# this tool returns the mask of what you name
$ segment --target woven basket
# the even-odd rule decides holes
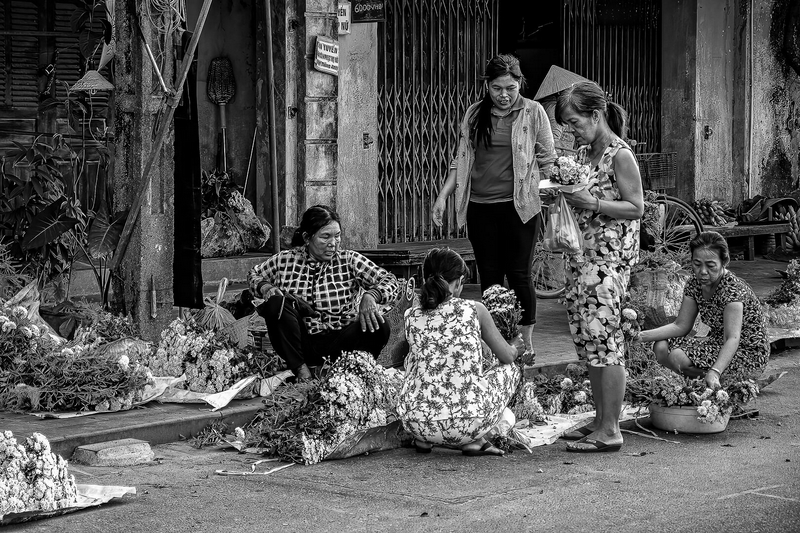
[[[391,332],[389,340],[379,355],[377,362],[385,367],[397,367],[402,366],[404,359],[404,354],[396,350],[403,335],[402,334],[404,326],[404,314],[407,309],[418,303],[418,298],[415,291],[415,281],[413,277],[408,279],[400,279],[400,289],[398,297],[387,312],[383,315],[385,319],[391,327]]]
[[[250,317],[246,316],[237,320],[231,324],[222,329],[222,332],[228,335],[233,342],[236,343],[239,348],[245,348],[248,344],[248,328]]]

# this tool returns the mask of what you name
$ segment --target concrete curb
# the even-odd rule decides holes
[[[163,444],[182,440],[197,434],[204,428],[217,421],[222,421],[232,428],[250,422],[262,405],[261,398],[249,399],[238,405],[227,407],[217,412],[205,411],[197,411],[175,414],[169,417],[131,425],[122,425],[100,429],[88,428],[84,431],[57,437],[49,438],[52,450],[66,458],[71,457],[75,449],[80,446],[130,438],[145,441],[152,445]]]

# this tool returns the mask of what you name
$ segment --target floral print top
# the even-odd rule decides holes
[[[409,412],[424,413],[428,420],[486,417],[497,412],[491,386],[483,373],[481,337],[476,302],[459,298],[451,298],[432,310],[414,307],[407,310],[405,316],[405,333],[409,346],[409,354],[406,361],[406,377],[398,406],[398,414],[402,417]]]
[[[727,304],[733,302],[743,302],[743,317],[738,350],[726,373],[735,374],[742,370],[750,370],[754,368],[762,368],[766,363],[770,354],[766,323],[761,304],[757,297],[747,283],[728,271],[723,276],[713,296],[709,300],[703,297],[701,286],[695,277],[690,278],[684,289],[684,296],[692,299],[697,303],[701,320],[710,328],[708,339],[722,343],[724,336],[724,310]],[[718,354],[714,352],[708,366],[712,365]]]
[[[584,243],[583,254],[575,257],[580,262],[611,262],[631,266],[638,263],[640,220],[619,219],[588,209],[575,210],[577,221],[583,233]],[[617,184],[614,168],[614,157],[620,149],[631,149],[624,141],[615,137],[604,152],[598,164],[593,170],[589,179],[589,192],[597,198],[604,200],[619,200],[621,196]]]

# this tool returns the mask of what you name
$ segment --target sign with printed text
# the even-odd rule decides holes
[[[350,34],[351,32],[350,26],[351,22],[351,2],[339,2],[337,11],[338,21],[338,35]]]
[[[334,41],[325,37],[317,36],[316,41],[314,64],[316,70],[334,75],[338,75],[339,61],[339,45]]]
[[[352,0],[352,12],[351,19],[352,23],[379,22],[385,21],[385,0]]]

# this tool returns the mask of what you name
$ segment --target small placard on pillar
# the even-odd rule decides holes
[[[337,42],[325,37],[317,36],[316,41],[314,64],[316,70],[338,76],[339,60],[339,46]]]
[[[350,26],[351,22],[351,2],[339,2],[337,11],[338,21],[338,34],[343,35],[350,34],[351,30]]]

